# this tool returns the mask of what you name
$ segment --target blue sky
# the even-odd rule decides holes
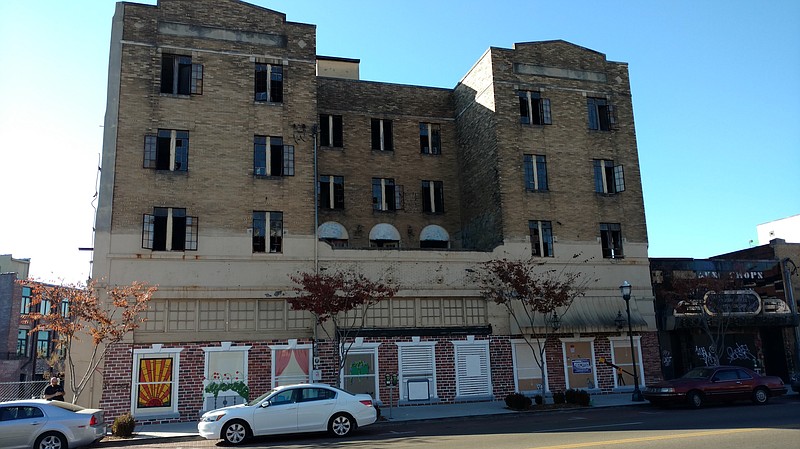
[[[651,257],[706,257],[757,245],[756,224],[800,214],[800,2],[795,0],[753,1],[569,1],[509,0],[481,1],[267,0],[255,0],[251,3],[285,13],[289,21],[317,24],[317,52],[321,55],[361,59],[361,79],[396,83],[452,88],[489,46],[510,48],[515,42],[561,39],[604,53],[609,60],[629,63]],[[115,2],[109,0],[30,0],[0,2],[0,210],[0,253],[31,259],[31,276],[46,280],[81,281],[88,276],[90,255],[77,249],[92,246],[93,200],[102,137],[110,31]]]

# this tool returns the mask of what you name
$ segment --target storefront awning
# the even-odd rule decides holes
[[[559,312],[560,325],[558,333],[581,332],[618,332],[615,321],[619,313],[625,320],[624,330],[627,330],[627,318],[625,301],[620,297],[603,297],[593,296],[578,298],[574,300],[570,308],[564,313]],[[630,302],[632,327],[634,331],[655,331],[655,325],[649,326],[646,317],[653,321],[654,312],[652,298],[642,298],[641,300],[631,299]],[[538,313],[533,325],[538,333],[553,333],[552,329],[545,328],[550,323],[545,323],[545,317]],[[523,333],[529,333],[533,330],[531,326],[523,326]],[[513,318],[511,318],[512,333],[518,329]]]

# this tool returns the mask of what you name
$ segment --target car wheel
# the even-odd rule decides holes
[[[333,416],[329,422],[328,429],[331,434],[338,437],[344,437],[350,434],[355,429],[356,425],[352,417],[344,413],[340,413]]]
[[[49,432],[42,435],[37,439],[34,445],[34,449],[68,449],[68,444],[66,438],[62,435],[58,433],[53,432]]]
[[[753,393],[753,399],[752,397],[753,402],[757,404],[762,405],[767,403],[769,399],[769,394],[765,388],[757,388]]]
[[[234,445],[242,444],[248,437],[249,433],[249,428],[243,421],[231,421],[224,426],[222,430],[222,439],[228,443]]]
[[[693,408],[700,408],[703,404],[704,399],[702,393],[698,391],[691,391],[687,394],[687,398],[689,405]]]

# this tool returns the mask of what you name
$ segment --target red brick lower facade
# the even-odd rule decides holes
[[[489,400],[502,400],[506,395],[515,391],[515,364],[511,336],[476,336],[473,340],[460,336],[413,337],[393,337],[365,338],[358,342],[373,349],[377,354],[375,383],[378,387],[376,397],[385,405],[399,406]],[[100,405],[110,420],[131,410],[138,422],[143,424],[188,421],[196,421],[204,408],[204,379],[206,371],[206,351],[211,348],[224,352],[220,342],[192,342],[192,343],[161,345],[134,345],[118,344],[109,351],[104,368],[104,386]],[[592,385],[567,386],[567,370],[564,354],[574,338],[571,334],[552,337],[546,343],[548,386],[550,392],[574,388],[588,388],[593,395],[625,390],[615,384],[616,369],[600,362],[600,358],[611,360],[611,338],[624,342],[618,334],[580,334],[580,341],[591,341],[593,358],[590,370],[594,371]],[[170,413],[149,414],[136,409],[132,396],[141,394],[134,381],[136,354],[143,351],[156,355],[166,354],[178,367],[169,366],[170,390],[176,388]],[[416,344],[432,346],[435,365],[432,397],[427,400],[413,401],[407,399],[410,390],[406,389],[405,397],[400,397],[401,388],[390,389],[384,381],[386,374],[403,374],[399,361],[402,346]],[[251,400],[273,387],[273,360],[274,348],[289,345],[310,348],[311,340],[273,340],[227,343],[234,349],[247,347],[247,382]],[[459,372],[464,373],[464,369],[457,369],[457,345],[466,344],[472,350],[489,347],[484,361],[488,366],[488,380],[490,385],[485,395],[459,395]],[[643,361],[644,383],[652,383],[661,379],[661,371],[657,338],[655,333],[644,333],[639,336]],[[320,382],[335,385],[341,384],[336,372],[335,345],[328,340],[317,343],[316,351],[321,372]],[[139,370],[139,380],[146,380],[143,370]],[[478,360],[480,356],[473,356],[472,361]],[[309,363],[308,371],[314,369]]]

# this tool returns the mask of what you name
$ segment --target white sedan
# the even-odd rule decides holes
[[[0,402],[0,448],[7,449],[61,449],[74,448],[100,441],[106,434],[106,427],[103,410],[88,409],[62,401],[50,401],[38,399]]]
[[[364,394],[352,394],[334,387],[322,384],[299,384],[278,387],[245,404],[241,404],[210,411],[203,414],[198,425],[199,435],[207,439],[222,439],[231,444],[240,444],[252,436],[305,432],[328,431],[335,436],[344,437],[357,428],[374,423],[378,418],[371,396]]]

